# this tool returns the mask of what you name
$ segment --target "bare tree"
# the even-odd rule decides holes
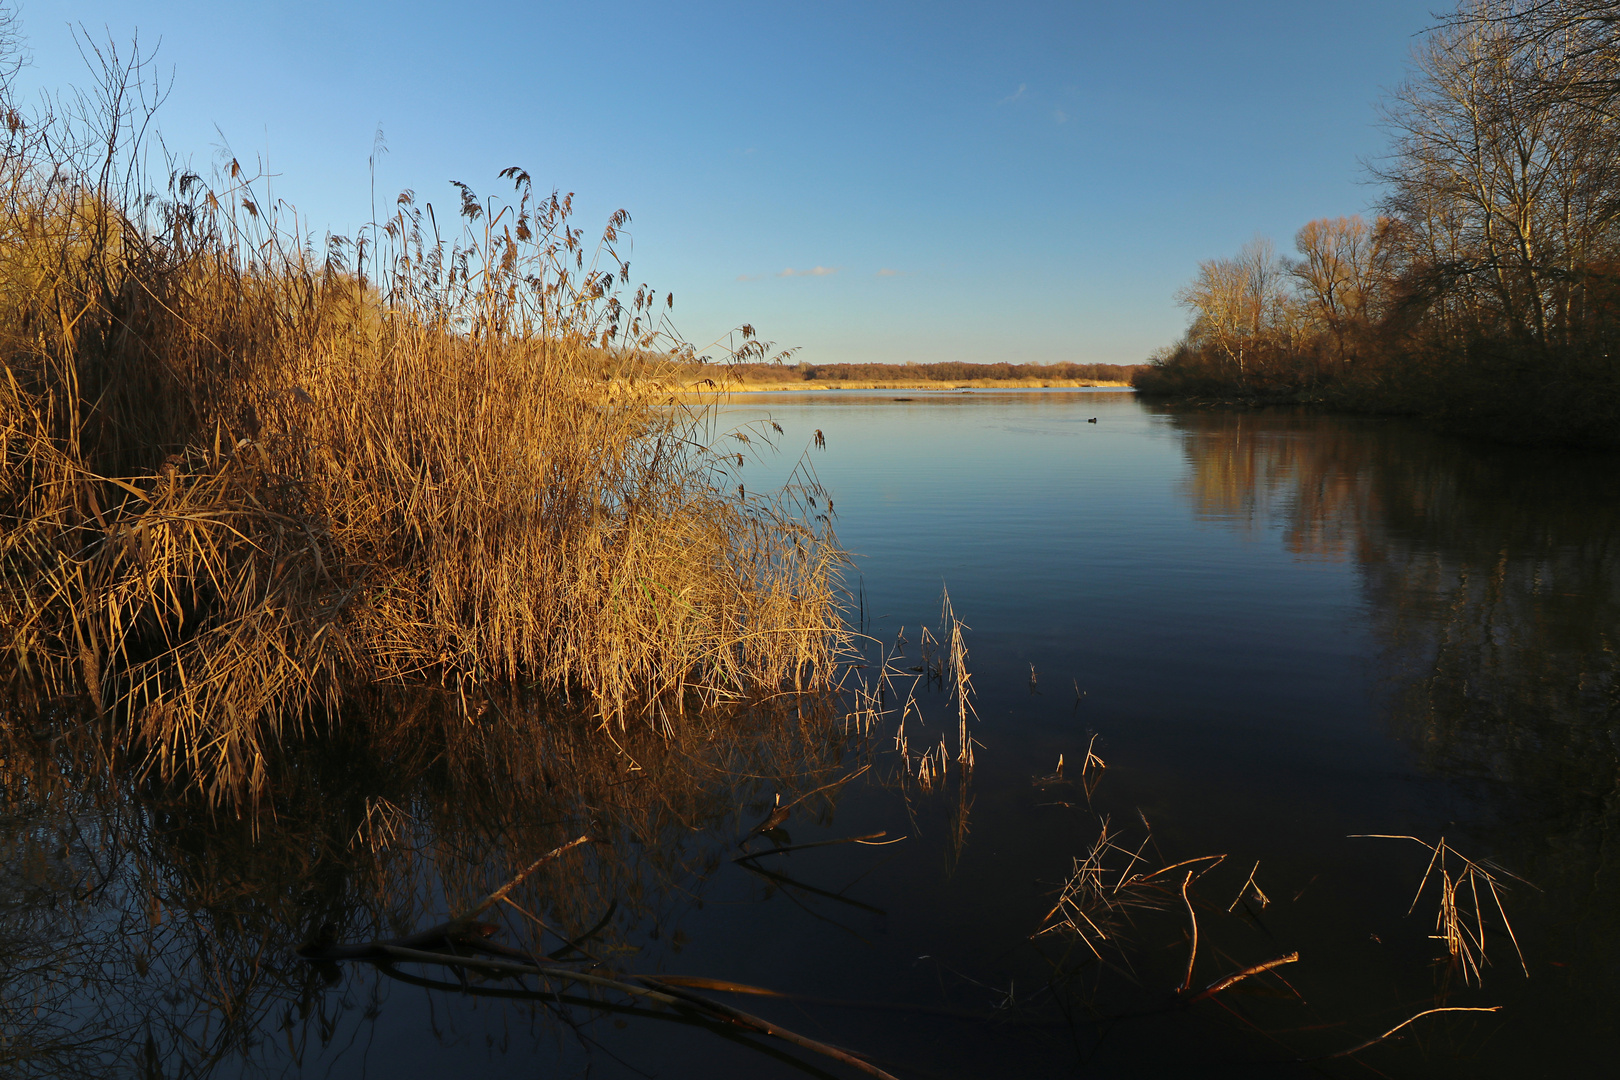
[[[1292,337],[1297,321],[1288,287],[1287,267],[1277,255],[1271,240],[1258,236],[1243,247],[1235,257],[1200,262],[1198,276],[1177,294],[1177,301],[1196,312],[1188,339],[1212,345],[1236,367],[1240,377],[1246,373],[1248,356],[1257,346],[1280,335]]]
[[[1473,326],[1553,344],[1564,340],[1581,305],[1585,269],[1613,245],[1620,179],[1615,152],[1616,126],[1606,115],[1573,101],[1574,90],[1589,81],[1591,57],[1579,57],[1523,32],[1514,0],[1469,0],[1458,17],[1435,31],[1416,54],[1416,74],[1396,95],[1384,115],[1396,137],[1393,156],[1377,174],[1391,185],[1384,210],[1401,218],[1413,236],[1411,269],[1435,282],[1432,292],[1450,299],[1466,297]],[[1571,93],[1550,92],[1561,85]]]
[[[1612,0],[1520,0],[1516,3],[1485,3],[1467,0],[1442,23],[1446,28],[1491,27],[1503,31],[1526,47],[1546,51],[1579,68],[1579,79],[1557,80],[1539,86],[1532,79],[1527,88],[1567,102],[1574,102],[1612,114],[1620,102],[1620,4]]]
[[[1302,258],[1290,268],[1303,300],[1306,318],[1313,327],[1332,336],[1340,363],[1350,360],[1349,338],[1374,320],[1382,288],[1383,239],[1388,230],[1381,221],[1379,226],[1369,225],[1359,214],[1346,217],[1317,219],[1305,225],[1297,232],[1294,245]]]
[[[26,63],[27,55],[23,43],[18,13],[14,4],[0,1],[0,107],[10,108],[12,103],[12,84],[17,74]]]

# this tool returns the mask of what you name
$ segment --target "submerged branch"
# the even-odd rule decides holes
[[[712,1000],[652,976],[633,975],[617,978],[534,962],[462,956],[395,944],[381,943],[367,948],[376,950],[370,955],[353,957],[387,965],[392,962],[413,962],[445,965],[500,976],[529,975],[607,989],[688,1011],[694,1010],[782,1040],[798,1047],[833,1059],[881,1080],[897,1080],[891,1074],[849,1051],[809,1038],[775,1023]]]

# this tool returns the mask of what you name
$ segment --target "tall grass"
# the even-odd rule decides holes
[[[162,777],[182,777],[217,796],[261,788],[271,747],[328,714],[351,684],[429,679],[457,688],[469,717],[484,710],[489,681],[524,683],[587,701],[604,723],[673,726],[687,709],[825,683],[838,642],[837,549],[829,530],[794,498],[744,496],[719,450],[711,402],[675,397],[673,374],[689,352],[666,332],[670,298],[631,284],[618,212],[593,247],[571,220],[571,196],[538,194],[522,170],[505,170],[511,200],[482,200],[463,184],[451,214],[402,192],[390,219],[319,249],[234,160],[213,184],[180,169],[155,193],[141,168],[141,65],[105,52],[102,85],[66,115],[24,118],[8,105],[0,175],[0,618],[11,694],[45,695],[118,720]]]

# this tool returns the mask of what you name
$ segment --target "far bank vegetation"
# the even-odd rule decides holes
[[[683,377],[696,384],[705,378],[746,389],[816,388],[829,386],[887,388],[1005,384],[1016,387],[1128,386],[1138,366],[1063,362],[1050,364],[973,363],[955,362],[891,364],[873,363],[794,364],[749,362],[716,364],[698,363],[687,366]]]
[[[1234,256],[1206,261],[1177,297],[1194,315],[1185,338],[1135,375],[1143,392],[1192,398],[1308,402],[1425,415],[1459,429],[1591,445],[1620,444],[1620,219],[1620,4],[1595,0],[1550,0],[1536,4],[1467,0],[1417,47],[1412,75],[1382,108],[1393,144],[1371,170],[1386,192],[1372,217],[1325,218],[1305,224],[1294,237],[1294,257],[1280,256],[1269,240],[1257,237]]]

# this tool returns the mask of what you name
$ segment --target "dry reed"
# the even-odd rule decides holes
[[[1100,819],[1098,837],[1084,857],[1074,859],[1072,871],[1059,890],[1058,897],[1033,937],[1057,932],[1077,939],[1100,961],[1105,945],[1117,950],[1136,913],[1168,910],[1178,900],[1186,906],[1192,919],[1192,948],[1183,990],[1190,985],[1193,961],[1196,955],[1196,921],[1187,892],[1187,887],[1223,861],[1225,855],[1211,855],[1183,861],[1147,871],[1147,851],[1154,841],[1150,833],[1135,850],[1119,845],[1107,818]],[[1166,876],[1173,870],[1194,867],[1179,886]]]
[[[947,684],[958,720],[958,742],[956,760],[967,770],[971,770],[973,763],[973,742],[969,728],[969,718],[978,719],[972,704],[973,688],[967,666],[967,652],[964,633],[968,628],[955,614],[947,591],[942,594],[941,624],[947,644],[942,678]],[[943,757],[944,743],[942,739],[941,752]]]
[[[12,698],[76,699],[84,712],[115,716],[147,751],[150,770],[220,796],[261,790],[275,745],[328,715],[354,684],[428,679],[456,689],[468,717],[484,712],[489,682],[525,683],[588,701],[603,724],[647,723],[666,731],[691,708],[828,685],[840,639],[836,542],[803,497],[824,494],[811,476],[777,497],[746,493],[735,481],[735,451],[719,448],[711,399],[679,395],[675,374],[691,353],[669,333],[670,296],[631,283],[621,210],[593,248],[571,220],[571,195],[536,193],[526,172],[506,169],[512,201],[483,200],[462,184],[453,214],[402,192],[391,219],[317,249],[235,160],[214,185],[180,169],[155,193],[141,174],[143,62],[106,52],[101,84],[78,112],[24,118],[5,97],[0,159],[0,626]],[[741,351],[751,357],[764,347],[746,327]]]
[[[1433,939],[1445,943],[1450,965],[1460,973],[1465,983],[1481,983],[1483,966],[1489,963],[1486,947],[1487,926],[1485,919],[1487,908],[1481,897],[1482,886],[1499,918],[1501,930],[1512,944],[1525,976],[1529,977],[1528,967],[1499,894],[1508,888],[1502,877],[1529,883],[1489,861],[1477,862],[1462,855],[1449,845],[1444,837],[1432,844],[1415,837],[1400,835],[1357,834],[1357,838],[1410,840],[1431,851],[1431,858],[1407,913],[1414,912],[1431,879],[1437,881],[1439,894]]]
[[[879,653],[876,663],[865,667],[866,674],[853,679],[847,688],[851,691],[850,722],[864,735],[892,712],[891,701],[901,702],[893,739],[905,779],[915,779],[926,792],[945,782],[954,760],[964,781],[971,774],[974,762],[974,742],[969,721],[978,719],[972,703],[973,687],[967,664],[965,632],[968,628],[955,614],[947,591],[943,591],[939,633],[925,626],[919,631],[920,664],[904,669],[897,664],[905,655],[906,640],[904,626],[899,631],[892,649],[876,641]],[[914,718],[920,724],[925,722],[917,697],[918,684],[930,687],[936,684],[945,692],[947,709],[953,713],[958,735],[954,751],[945,732],[939,733],[937,745],[930,734],[926,749],[916,753],[912,748],[908,723]],[[903,696],[897,684],[900,680],[907,682]]]

